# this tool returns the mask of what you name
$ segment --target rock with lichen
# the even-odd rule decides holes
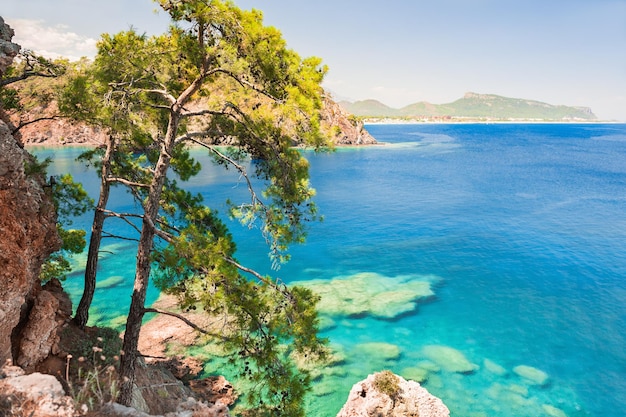
[[[408,381],[403,378],[387,371],[370,375],[363,381],[359,382],[352,387],[347,401],[336,417],[449,417],[449,410],[441,400],[431,394],[416,381]]]

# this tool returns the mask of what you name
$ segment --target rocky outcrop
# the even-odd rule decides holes
[[[34,158],[25,151],[17,139],[12,136],[8,125],[2,121],[6,117],[0,117],[0,246],[0,332],[0,363],[10,360],[15,360],[29,370],[50,354],[58,342],[57,331],[71,312],[71,304],[57,283],[51,283],[45,290],[40,287],[39,274],[41,266],[48,256],[59,249],[61,244],[56,227],[56,214],[49,190],[46,186],[45,179]],[[19,50],[19,46],[11,42],[13,31],[0,19],[0,73],[3,73]]]
[[[75,410],[73,401],[70,397],[66,396],[61,384],[54,376],[39,373],[25,374],[21,368],[12,366],[5,366],[0,373],[0,415],[30,416],[45,417],[65,417],[74,415]]]
[[[343,146],[373,145],[378,143],[364,127],[363,121],[355,118],[329,97],[327,95],[324,99],[324,106],[322,112],[322,117],[323,123],[330,127],[332,140],[336,145]]]
[[[56,230],[56,216],[53,203],[44,183],[44,178],[33,170],[34,159],[20,147],[17,141],[12,137],[6,124],[0,121],[0,214],[0,237],[0,283],[0,362],[18,355],[20,344],[20,334],[27,324],[31,309],[41,290],[38,276],[42,264],[49,255],[60,248],[61,243]],[[47,303],[42,299],[40,305]]]
[[[59,281],[55,279],[46,284],[35,298],[30,312],[17,341],[19,341],[19,347],[16,364],[30,371],[37,365],[41,363],[51,355],[64,355],[59,346],[60,338],[60,331],[71,318],[72,306],[70,298],[63,290]]]
[[[0,76],[4,74],[8,66],[10,66],[14,58],[20,51],[20,46],[12,42],[12,39],[14,35],[14,32],[12,28],[4,22],[4,20],[0,15]]]
[[[36,118],[46,118],[33,124],[27,124],[20,128],[20,133],[23,143],[30,145],[102,145],[105,141],[105,130],[90,126],[84,123],[74,122],[67,119],[52,117],[58,114],[56,102],[53,101],[44,106],[37,106],[21,116],[23,120],[32,120]],[[324,101],[324,106],[321,113],[323,122],[331,137],[332,142],[338,146],[350,146],[373,145],[378,143],[364,127],[362,121],[352,116],[330,98],[326,97]],[[12,120],[16,125],[20,120]]]
[[[399,376],[392,374],[388,370],[380,373],[369,375],[367,379],[354,385],[350,392],[348,400],[336,417],[449,417],[449,410],[440,399],[432,395],[415,381],[408,381]]]

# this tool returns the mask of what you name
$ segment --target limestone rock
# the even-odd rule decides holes
[[[467,359],[463,353],[451,347],[439,345],[428,345],[423,348],[422,353],[429,359],[434,362],[447,372],[453,372],[465,374],[474,372],[479,369],[478,365],[474,364]]]
[[[68,296],[62,290],[60,284],[57,280],[53,280],[37,295],[25,326],[20,338],[19,354],[16,364],[25,369],[31,369],[50,355],[58,353],[58,344],[60,340],[59,331],[70,317],[72,312],[71,303]],[[48,291],[50,287],[54,291]]]
[[[150,414],[128,407],[115,403],[106,403],[98,412],[90,414],[93,417],[158,417],[227,417],[230,415],[227,407],[221,403],[211,404],[201,403],[191,397],[180,403],[176,411],[158,415]]]
[[[377,144],[377,142],[364,127],[363,122],[355,118],[347,112],[338,104],[332,100],[329,96],[325,96],[323,104],[322,115],[322,119],[325,124],[331,128],[331,135],[333,143],[344,146],[367,145]]]
[[[72,416],[74,413],[74,406],[71,397],[66,396],[62,387],[58,380],[54,376],[37,373],[13,377],[0,380],[0,394],[6,399],[15,399],[9,402],[11,409],[9,415],[30,415],[40,417],[61,417]]]
[[[3,75],[7,67],[11,65],[14,58],[20,51],[20,46],[12,42],[12,39],[14,35],[14,31],[9,25],[5,23],[3,18],[0,15],[0,76]]]
[[[529,383],[542,386],[547,384],[549,379],[548,374],[543,371],[533,367],[524,365],[520,365],[513,368],[513,372],[521,377]]]
[[[318,305],[318,311],[322,314],[334,316],[359,316],[368,315],[376,317],[390,319],[415,310],[419,301],[431,298],[434,294],[431,287],[432,283],[437,281],[436,277],[428,276],[412,275],[389,277],[374,273],[363,272],[348,276],[342,276],[329,280],[318,279],[294,282],[294,284],[308,288],[320,295],[321,299]]]
[[[30,308],[41,289],[38,277],[42,263],[50,254],[59,249],[61,243],[56,231],[56,216],[53,203],[49,194],[44,187],[44,178],[36,174],[28,174],[25,168],[33,163],[32,157],[25,151],[11,135],[8,126],[0,120],[0,214],[0,237],[0,283],[0,364],[13,357],[12,348],[17,349],[20,342],[14,338],[26,324]]]
[[[484,359],[483,364],[484,368],[488,371],[498,376],[505,376],[507,373],[506,369],[500,365],[494,362],[489,359]]]
[[[545,404],[541,406],[543,407],[542,408],[549,416],[554,417],[567,417],[566,413],[562,410],[553,406]]]
[[[336,417],[449,417],[449,410],[440,399],[432,395],[416,381],[408,381],[398,375],[398,395],[391,398],[388,394],[380,392],[376,387],[375,380],[379,374],[370,375],[364,380],[354,385],[350,392],[348,400]]]

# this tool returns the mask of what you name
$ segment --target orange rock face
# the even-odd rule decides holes
[[[0,364],[17,355],[19,350],[19,335],[26,321],[34,300],[41,289],[38,277],[41,265],[50,254],[59,249],[61,243],[56,230],[56,216],[53,203],[40,175],[27,175],[28,167],[32,160],[11,135],[8,126],[0,120],[0,314]]]

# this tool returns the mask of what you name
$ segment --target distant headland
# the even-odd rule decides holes
[[[576,107],[561,105],[555,105],[533,100],[506,97],[490,94],[481,94],[469,92],[461,98],[453,102],[444,104],[434,104],[427,102],[418,102],[398,109],[390,107],[376,100],[366,100],[353,102],[343,101],[338,102],[346,111],[358,117],[364,118],[366,122],[389,121],[478,121],[505,121],[544,122],[582,122],[599,121],[596,116],[589,107]]]

